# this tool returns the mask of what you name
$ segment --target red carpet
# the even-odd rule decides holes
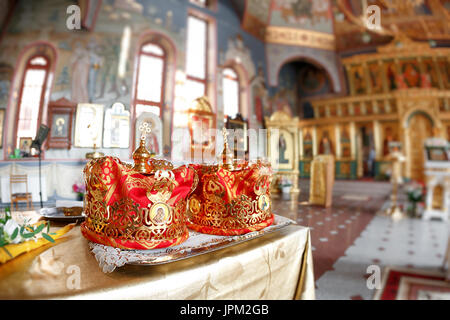
[[[381,300],[397,300],[401,284],[404,285],[401,296],[405,299],[417,299],[418,289],[424,291],[440,293],[443,292],[450,292],[450,283],[445,282],[445,278],[443,274],[433,273],[421,270],[411,270],[397,269],[392,267],[386,269],[384,273],[382,288],[375,295],[374,299]]]

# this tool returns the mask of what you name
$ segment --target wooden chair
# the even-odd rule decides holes
[[[26,174],[22,175],[11,175],[10,178],[10,190],[11,206],[12,208],[15,203],[16,209],[18,209],[18,202],[21,201],[26,201],[27,203],[27,209],[30,209],[30,205],[32,210],[33,209],[34,209],[32,202],[32,195],[28,190],[28,178]],[[17,193],[13,193],[13,185],[16,184],[25,184],[26,191],[24,192]]]

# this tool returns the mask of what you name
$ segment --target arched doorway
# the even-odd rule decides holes
[[[407,143],[409,147],[407,151],[407,156],[409,157],[410,165],[409,170],[411,180],[425,181],[424,168],[425,159],[424,146],[425,140],[433,136],[433,121],[429,115],[421,111],[411,114],[408,120],[408,125],[406,133]]]
[[[283,111],[293,116],[298,116],[301,118],[312,118],[314,115],[310,101],[311,98],[329,94],[333,92],[333,81],[329,74],[323,66],[310,59],[304,58],[300,58],[285,62],[278,71],[277,84],[271,91],[272,112],[279,111]]]

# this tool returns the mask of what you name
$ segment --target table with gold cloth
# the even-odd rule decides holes
[[[88,241],[82,237],[79,226],[75,227],[62,238],[57,240],[55,244],[49,244],[19,256],[12,260],[0,265],[0,299],[178,299],[231,299],[315,299],[313,268],[309,228],[291,225],[280,230],[237,245],[206,254],[167,264],[148,266],[125,265],[110,273],[104,273],[89,248]]]

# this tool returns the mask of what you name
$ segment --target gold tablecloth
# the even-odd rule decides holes
[[[0,299],[189,299],[315,299],[313,268],[309,228],[292,225],[281,230],[235,246],[177,262],[153,266],[125,265],[108,274],[103,273],[94,256],[89,250],[88,241],[82,237],[78,225],[64,237],[51,244],[22,255],[0,266]]]

